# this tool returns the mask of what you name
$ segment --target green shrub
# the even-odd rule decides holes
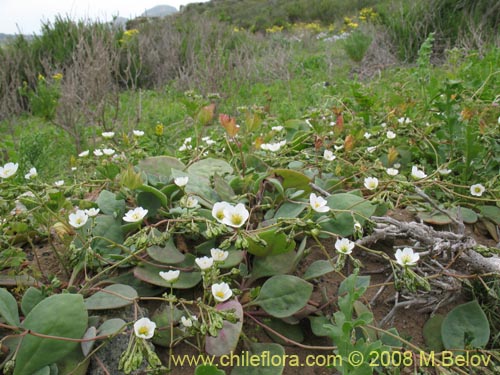
[[[354,30],[349,36],[343,43],[342,45],[345,51],[351,60],[358,62],[362,61],[366,53],[372,42],[372,37],[366,34],[360,30]]]

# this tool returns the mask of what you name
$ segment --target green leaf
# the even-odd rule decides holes
[[[156,246],[152,246],[147,249],[147,252],[150,257],[156,261],[165,264],[177,264],[183,262],[185,259],[185,255],[178,250],[175,246],[174,241],[172,236],[167,242],[164,247]]]
[[[215,174],[214,177],[214,188],[215,192],[219,195],[220,199],[224,201],[228,201],[228,202],[232,201],[236,194],[235,193],[233,189],[225,179],[221,177],[217,174]]]
[[[363,295],[369,286],[370,280],[370,276],[358,276],[355,272],[347,278],[342,282],[338,290],[338,296],[342,295],[346,293],[353,295],[356,294],[357,296],[355,299],[359,298],[359,296]]]
[[[452,223],[452,218],[457,219],[460,217],[463,222],[467,224],[473,224],[478,221],[478,216],[473,210],[463,207],[452,207],[448,212],[450,216],[449,216],[438,211],[430,212],[432,213],[422,212],[417,215],[417,216],[426,223],[434,225],[446,225]]]
[[[137,205],[143,208],[148,210],[148,216],[154,216],[162,205],[162,201],[154,194],[150,192],[141,191],[137,196]],[[162,194],[164,193],[158,192]],[[165,200],[166,202],[166,198],[165,196]]]
[[[85,300],[85,305],[88,310],[102,310],[120,308],[132,304],[138,295],[134,288],[127,285],[119,284],[113,284],[94,294]]]
[[[222,370],[217,368],[219,367],[212,365],[200,365],[196,367],[194,375],[223,375],[227,374]]]
[[[303,174],[299,172],[293,170],[285,169],[274,169],[271,173],[282,178],[282,185],[285,190],[292,188],[298,190],[303,190],[304,192],[301,196],[307,196],[311,193],[312,189],[309,185],[311,181],[311,179]]]
[[[488,320],[484,312],[477,301],[472,301],[456,307],[450,311],[443,321],[441,328],[441,333],[444,347],[449,350],[450,349],[479,348],[483,347],[488,343],[490,334],[490,329]]]
[[[296,246],[295,240],[289,240],[286,234],[282,232],[276,233],[277,229],[274,228],[269,230],[265,231],[259,233],[256,237],[265,242],[260,242],[255,240],[251,237],[247,237],[248,243],[248,252],[254,255],[260,256],[279,255],[277,254],[287,253],[294,250]]]
[[[328,318],[324,316],[319,316],[317,317],[313,316],[309,316],[308,318],[310,322],[312,331],[315,336],[328,336],[330,335],[330,331],[324,328],[325,325],[331,326],[331,320]]]
[[[375,212],[376,208],[372,203],[356,195],[348,193],[340,193],[338,194],[334,194],[326,198],[329,207],[334,210],[350,210],[352,213],[345,212],[337,213],[334,218],[320,224],[324,230],[332,232],[345,237],[354,233],[354,220],[357,220],[362,226],[366,219],[369,218]]]
[[[444,214],[438,211],[436,212],[431,213],[425,212],[421,212],[417,214],[417,217],[424,222],[428,224],[435,225],[444,225],[451,224],[452,220],[449,216]]]
[[[226,302],[218,304],[216,307],[217,310],[222,311],[233,310],[238,320],[237,322],[233,323],[226,321],[223,322],[223,327],[219,332],[217,337],[214,337],[207,335],[205,339],[205,350],[210,355],[220,356],[224,354],[228,354],[233,351],[234,351],[238,343],[243,324],[243,309],[240,303],[234,300],[231,300]]]
[[[400,340],[393,336],[394,335],[398,337],[400,337],[399,333],[396,328],[389,328],[388,330],[381,335],[380,340],[384,345],[392,346],[396,347],[405,345],[404,344],[401,340]],[[387,334],[389,333],[393,334],[391,335]]]
[[[51,368],[50,366],[46,366],[33,373],[32,375],[51,375]]]
[[[160,346],[167,347],[171,345],[172,339],[175,341],[186,335],[177,324],[180,320],[186,313],[174,306],[172,311],[169,305],[165,305],[159,309],[152,315],[151,319],[157,324],[157,329],[152,339],[153,343]],[[172,325],[171,322],[171,317],[172,319]]]
[[[469,224],[473,224],[477,222],[478,218],[478,216],[476,212],[468,208],[464,207],[453,207],[450,211],[450,212],[454,217],[458,219],[459,215],[459,211],[460,211],[460,215],[464,223]]]
[[[179,160],[175,158],[168,156],[156,156],[154,157],[149,157],[139,162],[138,168],[143,171],[147,174],[156,177],[157,179],[166,180],[170,179],[171,169],[184,170],[186,166]],[[163,179],[160,178],[163,177]]]
[[[92,241],[92,249],[100,251],[102,254],[106,255],[120,253],[121,249],[113,245],[113,243],[122,244],[124,240],[122,227],[119,221],[114,219],[112,216],[102,215],[95,218],[95,226],[93,229],[93,235],[104,238],[97,238]]]
[[[86,358],[83,356],[81,348],[77,347],[74,350],[59,361],[57,363],[58,372],[52,375],[64,375],[68,374],[75,375],[86,375],[88,367],[90,363],[90,358]]]
[[[164,292],[164,288],[162,288],[143,282],[135,277],[132,270],[130,270],[120,275],[106,280],[107,283],[120,284],[125,284],[130,286],[134,288],[137,292],[140,297],[147,297],[158,296]]]
[[[275,317],[280,318],[288,317],[305,307],[311,295],[313,288],[311,284],[295,276],[289,275],[280,275],[269,278],[263,285],[257,298],[249,304],[260,305],[266,312]]]
[[[272,318],[265,321],[266,325],[275,331],[287,338],[296,342],[300,343],[304,341],[304,334],[300,324],[289,324],[280,319]],[[276,343],[281,344],[287,344],[287,342],[280,337],[270,331],[266,330],[266,332]]]
[[[220,176],[233,173],[233,168],[225,160],[219,159],[209,158],[205,158],[207,159],[200,160],[190,165],[187,169],[187,173],[209,178],[216,174]]]
[[[314,279],[334,271],[334,267],[332,265],[330,261],[324,260],[319,260],[312,263],[305,272],[303,276],[303,279],[308,280]]]
[[[284,202],[279,208],[274,215],[274,218],[296,218],[302,213],[306,207],[306,205],[304,204],[295,203],[291,202]]]
[[[98,336],[102,336],[109,335],[109,336],[114,335],[123,330],[126,326],[126,322],[123,320],[119,318],[113,318],[105,321],[99,326],[97,334]]]
[[[443,350],[443,344],[441,334],[441,327],[444,319],[443,315],[436,314],[427,320],[428,321],[424,324],[423,331],[423,336],[426,344],[429,349],[433,351],[439,352]]]
[[[234,366],[231,372],[231,375],[280,375],[283,373],[285,361],[281,361],[277,366],[273,366],[270,361],[264,360],[259,361],[260,366],[253,366],[249,363],[246,363],[245,366]],[[281,345],[272,343],[252,343],[250,345],[249,356],[254,356],[261,358],[271,358],[275,356],[283,359],[285,355],[285,350]],[[299,366],[298,361],[295,365]],[[289,360],[287,363],[291,363]]]
[[[366,339],[373,342],[377,340],[377,331],[372,329],[365,326],[370,323],[373,319],[373,314],[366,305],[358,300],[353,302],[353,307],[357,317],[357,324],[356,324],[363,333]]]
[[[56,294],[45,299],[35,306],[23,322],[22,327],[41,334],[59,337],[78,339],[82,337],[87,327],[88,315],[81,295],[77,294]],[[65,341],[38,337],[28,334],[23,339],[17,354],[14,375],[22,375],[31,374],[47,365],[56,362],[64,357],[77,347],[79,346],[77,342]]]
[[[92,326],[88,328],[83,337],[84,340],[93,339],[90,341],[82,341],[81,344],[81,351],[83,355],[83,356],[87,356],[90,352],[95,344],[95,340],[92,340],[96,337],[97,329],[93,326]]]
[[[21,303],[21,309],[23,313],[26,317],[29,313],[33,308],[35,306],[40,302],[47,297],[38,289],[33,287],[29,287],[26,291],[23,296]]]
[[[135,277],[143,281],[154,285],[161,286],[166,288],[170,288],[171,284],[167,282],[159,276],[159,271],[165,271],[165,269],[159,268],[149,265],[142,266],[138,266],[134,268],[134,273]],[[179,278],[173,285],[173,289],[188,289],[193,287],[197,285],[201,280],[201,272],[185,272],[181,271]]]
[[[286,253],[272,256],[262,257],[255,257],[253,262],[252,271],[250,275],[250,280],[253,281],[258,279],[262,277],[272,276],[281,274],[285,274],[290,272],[294,269],[296,253],[292,252],[293,253]]]
[[[110,191],[104,190],[98,195],[97,202],[99,208],[103,214],[110,215],[115,217],[120,218],[124,215],[126,207],[124,199],[117,199],[116,195]]]
[[[484,217],[489,219],[498,225],[500,225],[500,208],[495,206],[483,206],[479,208],[481,213]]]
[[[0,288],[0,314],[4,319],[6,323],[12,326],[19,326],[20,324],[19,316],[18,312],[18,308],[16,300],[5,288]]]

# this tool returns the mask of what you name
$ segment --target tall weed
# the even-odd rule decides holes
[[[406,61],[414,61],[417,57],[419,48],[431,32],[435,32],[435,40],[434,51],[440,54],[447,49],[455,47],[465,47],[482,51],[489,45],[499,45],[500,40],[498,30],[500,23],[500,3],[495,0],[428,0],[424,1],[394,0],[389,4],[383,4],[377,8],[382,23],[387,29],[398,51],[399,59]]]

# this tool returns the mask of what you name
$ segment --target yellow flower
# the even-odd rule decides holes
[[[155,128],[155,134],[158,136],[162,136],[164,132],[164,128],[163,124],[159,123],[158,123]]]
[[[61,73],[57,73],[53,75],[52,78],[57,81],[59,81],[63,78],[63,74]]]

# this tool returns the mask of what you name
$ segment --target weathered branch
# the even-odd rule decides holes
[[[438,231],[423,223],[411,222],[402,222],[390,217],[371,217],[371,220],[375,222],[376,226],[372,234],[357,241],[358,244],[365,246],[376,242],[380,240],[410,239],[418,242],[429,249],[430,254],[434,256],[447,253],[460,254],[460,258],[466,261],[474,271],[484,273],[493,273],[500,274],[500,259],[498,256],[488,257],[484,257],[475,250],[480,246],[472,237],[447,231]]]

